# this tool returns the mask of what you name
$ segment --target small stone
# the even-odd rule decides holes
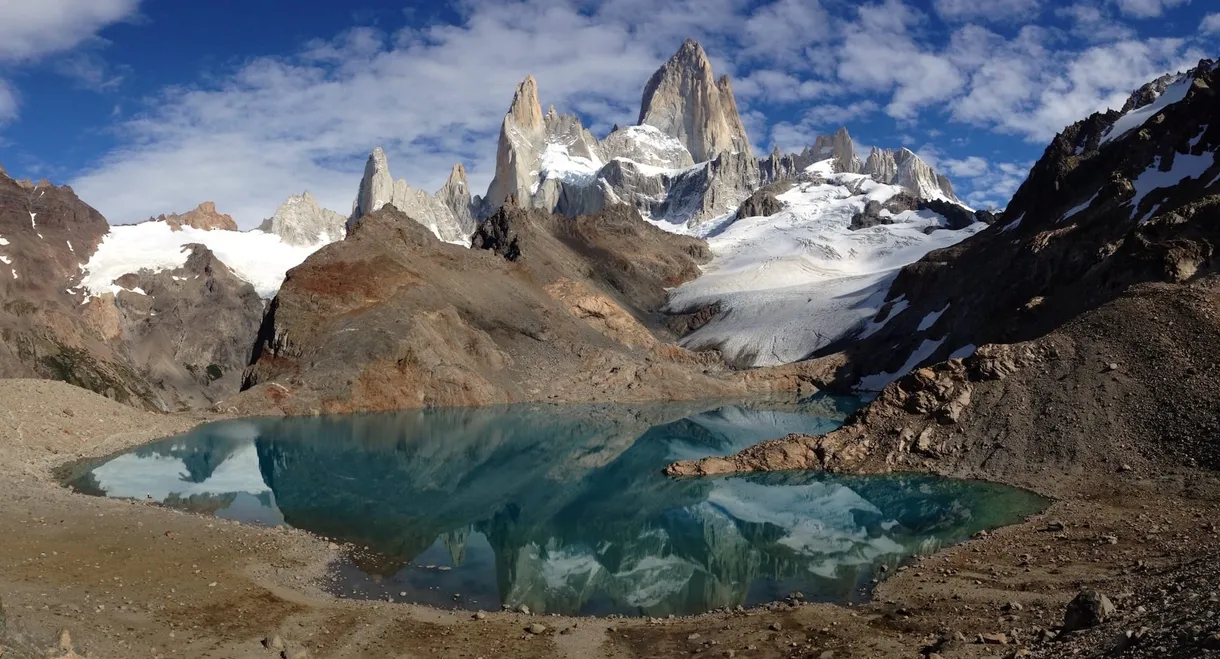
[[[270,637],[265,637],[262,642],[265,648],[277,651],[282,651],[285,649],[286,645],[282,637],[275,635]]]
[[[525,615],[531,615],[531,610],[527,605],[523,604],[516,609],[521,613]]]
[[[823,652],[819,655],[819,659],[834,659],[836,653],[832,650],[828,650]]]
[[[770,630],[778,632],[778,631],[782,631],[782,625],[778,622],[773,622],[769,627]]]
[[[1069,604],[1065,612],[1063,627],[1064,631],[1072,631],[1094,627],[1104,622],[1114,614],[1116,610],[1114,606],[1106,596],[1094,590],[1082,590]]]
[[[996,633],[994,634],[979,634],[977,642],[981,644],[996,645],[1008,645],[1009,640],[1006,634],[1002,633]]]
[[[64,653],[73,651],[73,643],[69,631],[65,629],[59,633],[57,648]]]
[[[536,635],[542,635],[547,631],[547,627],[539,623],[533,623],[528,626],[526,630],[531,634]]]
[[[698,633],[691,633],[687,638],[688,641],[694,641],[698,640],[702,636]]]
[[[481,611],[478,611],[473,614],[473,619],[479,620],[483,620],[487,617],[485,612]]]
[[[1109,372],[1117,371],[1119,368],[1119,364],[1115,363],[1111,363],[1107,364],[1106,370]]]
[[[1024,606],[1017,602],[1013,601],[1008,603],[1004,605],[1003,610],[1008,611],[1022,611]]]
[[[1109,544],[1113,545],[1117,545],[1119,542],[1119,538],[1115,535],[1106,535],[1101,538]]]
[[[1056,520],[1048,522],[1044,530],[1048,532],[1061,532],[1065,530],[1066,526],[1063,522]]]
[[[1118,469],[1119,473],[1124,473],[1133,471],[1133,467],[1128,464],[1122,464]]]
[[[338,551],[341,547],[337,544],[332,542],[328,544],[328,549],[331,551]]]

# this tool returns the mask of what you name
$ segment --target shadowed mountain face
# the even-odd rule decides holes
[[[859,403],[849,399],[820,398],[807,403],[755,405],[675,404],[638,406],[527,406],[225,422],[207,426],[83,471],[74,484],[86,491],[114,496],[151,496],[165,503],[252,521],[284,522],[369,549],[339,566],[341,593],[379,598],[405,592],[415,601],[459,605],[477,608],[525,604],[537,612],[667,615],[773,600],[797,589],[814,598],[841,601],[855,599],[875,567],[967,537],[977,530],[1011,522],[1041,505],[1038,498],[1005,488],[922,477],[846,478],[806,474],[779,474],[720,480],[672,480],[659,470],[672,459],[725,453],[792,432],[821,433],[835,428]]]

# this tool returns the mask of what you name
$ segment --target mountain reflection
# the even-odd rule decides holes
[[[671,460],[727,453],[792,432],[825,433],[841,424],[857,402],[821,396],[803,403],[514,406],[323,417],[239,420],[211,424],[115,458],[81,473],[71,484],[83,491],[115,497],[150,497],[166,505],[255,523],[292,525],[369,549],[339,567],[339,591],[370,597],[396,597],[404,591],[412,601],[477,608],[527,605],[536,612],[600,614],[613,612],[662,616],[772,600],[798,589],[811,598],[845,602],[857,596],[876,567],[962,539],[980,530],[1016,521],[1044,504],[1034,495],[1004,487],[921,476],[848,477],[802,472],[709,479],[669,479],[660,470]]]

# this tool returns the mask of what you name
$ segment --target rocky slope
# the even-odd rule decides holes
[[[94,316],[76,312],[84,297],[70,287],[109,228],[103,216],[80,200],[69,187],[14,180],[0,173],[0,339],[0,377],[39,377],[63,380],[139,407],[158,409],[164,406],[159,397],[120,351],[106,341]]]
[[[1153,281],[1184,285],[1210,272],[1220,205],[1220,165],[1214,156],[1220,145],[1220,124],[1212,120],[1220,110],[1216,90],[1220,77],[1215,64],[1207,60],[1171,84],[1159,80],[1134,94],[1125,111],[1097,114],[1069,127],[1054,139],[1002,216],[987,230],[955,246],[934,252],[901,270],[872,322],[879,327],[868,336],[825,348],[827,352],[845,348],[850,366],[840,374],[840,381],[877,389],[914,368],[991,343],[1016,343],[1042,336],[1082,313],[1111,301],[1135,284]]]
[[[104,218],[64,186],[16,181],[0,174],[0,262],[5,266],[0,286],[0,377],[41,377],[66,381],[136,407],[161,411],[201,408],[238,393],[265,305],[252,281],[275,290],[282,272],[268,285],[266,268],[285,270],[309,253],[284,246],[278,237],[260,232],[240,233],[230,219],[208,202],[185,214],[164,216],[136,225],[110,227]],[[223,262],[219,256],[248,270],[239,273]]]
[[[744,394],[746,385],[741,377],[716,375],[715,361],[659,342],[648,328],[664,296],[664,289],[695,275],[704,248],[699,241],[672,235],[651,227],[629,209],[610,209],[595,217],[571,221],[542,212],[505,208],[482,224],[471,249],[445,243],[390,205],[353,223],[346,240],[323,248],[290,273],[265,318],[243,393],[230,403],[239,410],[279,410],[292,413],[485,404],[535,400],[622,400],[673,399]]]
[[[264,309],[264,303],[251,284],[240,279],[205,246],[193,243],[185,248],[190,253],[182,267],[156,271],[145,269],[124,276],[116,282],[122,289],[91,301],[90,305],[101,307],[113,304],[118,312],[94,312],[107,319],[99,328],[110,344],[119,348],[171,409],[196,409],[206,407],[238,392]]]

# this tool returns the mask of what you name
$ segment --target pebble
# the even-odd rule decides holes
[[[698,640],[702,636],[698,633],[691,633],[687,638],[688,641],[694,641]]]
[[[286,646],[283,638],[278,635],[264,638],[263,643],[265,648],[278,651],[283,651]]]
[[[773,622],[769,627],[770,630],[778,632],[778,631],[782,631],[782,625],[778,622]]]
[[[531,610],[527,605],[523,604],[518,607],[517,611],[525,615],[531,615]]]
[[[473,614],[472,618],[478,620],[484,620],[486,617],[486,613],[482,611],[478,611]]]
[[[980,634],[978,637],[978,643],[992,645],[1007,645],[1009,641],[1007,635],[1002,633],[997,633],[995,634]]]
[[[533,623],[527,627],[527,631],[531,634],[536,635],[540,635],[544,634],[547,630],[546,626],[539,623]]]

